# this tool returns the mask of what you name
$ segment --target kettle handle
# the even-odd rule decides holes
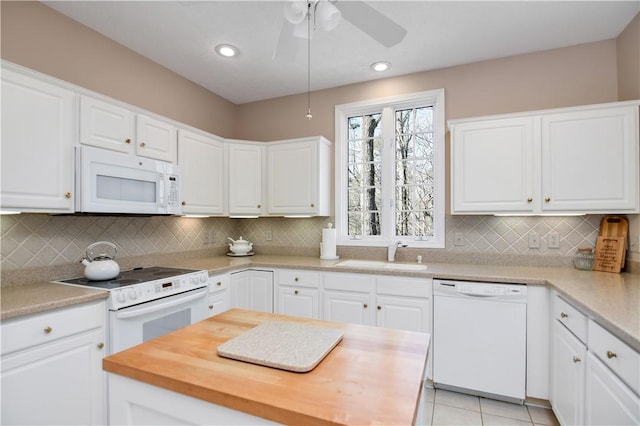
[[[87,259],[92,260],[94,259],[88,253],[95,247],[99,245],[106,245],[111,246],[114,250],[114,254],[113,259],[115,259],[117,254],[117,246],[114,244],[110,242],[106,241],[98,241],[88,246],[85,252],[86,256]]]

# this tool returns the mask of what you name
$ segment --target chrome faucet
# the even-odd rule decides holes
[[[388,260],[389,262],[393,262],[395,261],[395,257],[396,251],[398,247],[407,247],[407,244],[400,240],[399,240],[394,243],[393,242],[388,245]]]

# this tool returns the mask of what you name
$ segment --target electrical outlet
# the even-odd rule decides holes
[[[464,246],[464,237],[463,233],[459,232],[456,232],[454,235],[454,245],[457,246]]]
[[[268,241],[272,241],[273,237],[272,231],[273,230],[269,229],[265,231],[265,240]]]
[[[528,234],[528,244],[529,248],[536,249],[540,248],[540,239],[539,234],[532,232]]]
[[[630,235],[630,244],[629,250],[633,252],[640,253],[640,234]]]
[[[552,249],[550,248],[556,249],[560,247],[560,236],[558,232],[552,231],[547,234],[547,236],[548,248]]]

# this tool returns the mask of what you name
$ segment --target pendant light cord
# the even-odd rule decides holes
[[[307,95],[308,111],[305,117],[310,121],[312,117],[310,106],[310,84],[311,72],[310,68],[311,64],[311,9],[312,5],[310,1],[308,3],[307,22],[308,26],[307,30],[308,42],[308,85]]]

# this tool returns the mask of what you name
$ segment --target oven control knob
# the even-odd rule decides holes
[[[123,292],[117,292],[116,296],[116,300],[121,303],[124,303],[125,301],[125,296]]]
[[[137,294],[136,294],[135,290],[131,289],[130,291],[129,289],[128,295],[129,299],[134,300],[137,298]]]
[[[197,275],[195,275],[191,277],[191,280],[192,284],[198,284],[198,279]]]
[[[208,276],[203,274],[201,275],[200,276],[200,282],[206,282],[208,278]]]

